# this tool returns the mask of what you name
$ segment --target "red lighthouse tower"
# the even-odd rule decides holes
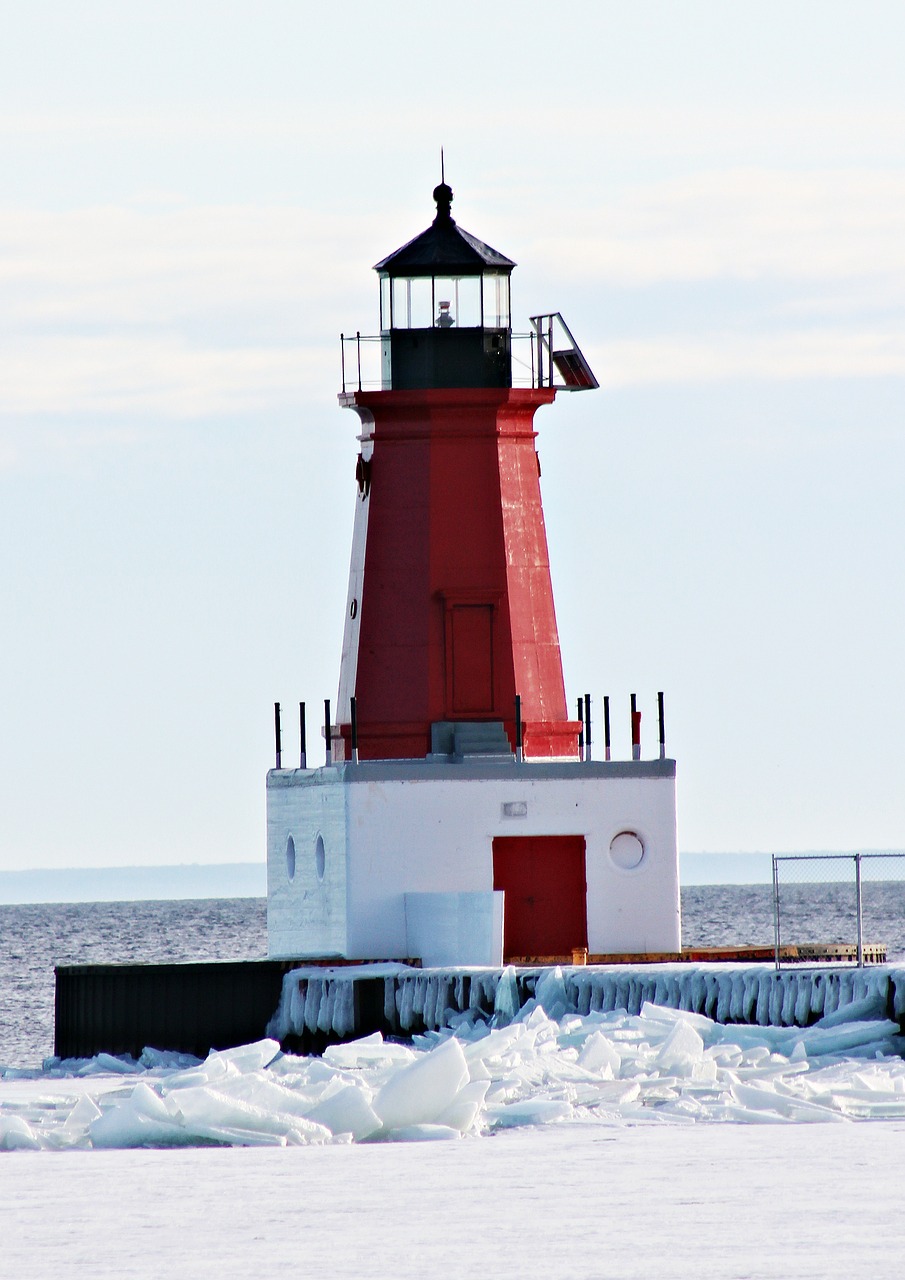
[[[535,758],[576,758],[580,725],[568,716],[541,501],[533,415],[556,396],[554,380],[573,389],[598,385],[567,332],[555,351],[554,316],[533,318],[530,385],[513,387],[510,291],[511,260],[460,228],[451,215],[452,190],[443,182],[433,192],[438,212],[430,228],[376,265],[380,280],[381,384],[373,391],[360,381],[339,399],[361,419],[357,504],[333,758],[351,757],[352,697],[357,711],[357,742],[360,759],[422,758],[469,753],[508,753],[516,747],[516,695],[520,698],[524,753]]]
[[[532,335],[513,334],[510,318],[511,260],[457,226],[451,215],[452,191],[443,181],[433,192],[438,211],[429,229],[377,264],[380,286],[380,336],[353,339],[356,360],[344,359],[342,405],[354,409],[361,425],[356,508],[336,725],[327,706],[328,753],[323,767],[307,768],[302,718],[302,767],[283,769],[280,755],[267,780],[269,950],[278,956],[419,957],[425,966],[501,965],[504,959],[676,951],[681,946],[674,761],[666,758],[661,727],[659,759],[593,760],[587,737],[579,755],[580,722],[568,717],[541,502],[533,417],[560,390],[598,385],[559,314],[531,317]],[[363,352],[381,355],[373,379]]]

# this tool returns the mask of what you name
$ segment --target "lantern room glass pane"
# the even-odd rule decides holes
[[[389,276],[382,276],[380,279],[380,327],[381,331],[386,331],[390,329],[391,325],[391,282]]]
[[[410,280],[411,312],[410,328],[429,328],[432,324],[432,300],[431,279],[426,277],[415,277]]]
[[[434,280],[434,311],[433,322],[435,327],[479,328],[481,324],[481,302],[480,277],[473,276],[450,278],[437,276]]]
[[[392,328],[398,329],[419,328],[430,328],[432,324],[432,281],[430,277],[398,277],[392,279]]]
[[[392,328],[405,329],[411,327],[410,279],[404,278],[397,278],[392,281],[393,304],[392,309]]]
[[[483,277],[483,324],[485,328],[497,328],[506,329],[510,328],[509,276],[497,273],[485,273]]]

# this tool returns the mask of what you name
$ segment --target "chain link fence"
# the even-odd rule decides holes
[[[905,958],[905,853],[881,853],[873,854],[805,855],[773,855],[773,910],[776,965],[812,959],[849,960],[860,965]]]

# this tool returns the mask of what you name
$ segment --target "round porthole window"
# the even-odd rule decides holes
[[[317,878],[320,882],[323,880],[325,872],[325,846],[322,836],[318,834],[315,844],[315,866]]]
[[[637,868],[641,863],[644,857],[645,851],[642,840],[636,833],[629,831],[622,831],[613,838],[610,845],[610,857],[615,866],[624,870],[631,870]]]
[[[290,881],[294,879],[296,867],[296,853],[294,839],[290,833],[287,840],[285,854],[286,860],[287,874]]]

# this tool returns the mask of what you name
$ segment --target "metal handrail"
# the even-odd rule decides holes
[[[389,337],[389,333],[367,334],[356,331],[354,335],[341,334],[341,382],[343,395],[356,391],[386,389],[379,354],[376,361],[372,353],[374,344],[381,346]],[[544,362],[540,349],[540,338],[535,331],[516,332],[511,332],[512,386],[533,389],[543,386],[559,386],[554,382],[549,382],[542,372]]]

